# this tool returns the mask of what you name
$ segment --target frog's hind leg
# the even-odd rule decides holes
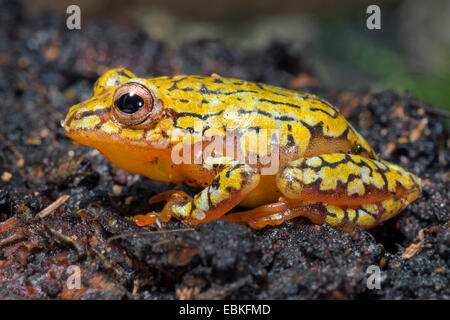
[[[246,222],[254,228],[261,228],[267,225],[275,225],[292,218],[302,216],[309,218],[312,222],[320,224],[325,223],[346,230],[358,227],[368,229],[373,227],[397,214],[420,195],[421,189],[420,179],[397,166],[383,161],[372,160],[361,156],[336,153],[307,158],[301,158],[290,163],[280,170],[276,180],[277,186],[284,196],[276,203],[260,207],[252,210],[228,215],[225,219],[238,223]]]
[[[352,207],[340,206],[323,203],[313,203],[283,198],[279,198],[279,202],[261,206],[251,210],[240,212],[234,212],[222,217],[228,221],[241,224],[246,224],[255,229],[259,229],[269,225],[277,225],[281,224],[285,221],[298,217],[305,217],[317,224],[327,224],[346,231],[350,231],[356,228],[369,229],[390,218],[407,206],[407,203],[403,200],[388,199],[374,204],[366,204],[359,207]]]
[[[207,165],[215,165],[219,171],[209,186],[193,197],[189,196],[183,192],[179,191],[169,191],[165,193],[157,195],[149,201],[153,202],[168,201],[160,213],[150,213],[144,216],[136,216],[134,220],[137,224],[141,226],[155,223],[159,220],[164,222],[169,221],[171,217],[188,222],[192,225],[200,223],[205,223],[217,219],[241,202],[243,198],[259,184],[260,176],[257,170],[246,164],[235,160],[225,160],[221,158],[210,161],[218,161]]]
[[[344,229],[357,226],[366,229],[373,227],[399,213],[410,203],[419,197],[422,189],[420,178],[391,163],[369,159],[362,156],[342,153],[333,153],[307,158],[302,158],[294,161],[285,166],[277,175],[277,186],[284,196],[290,200],[302,201],[309,204],[311,211],[304,215],[312,220],[316,219]]]

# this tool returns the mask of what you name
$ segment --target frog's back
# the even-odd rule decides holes
[[[204,118],[212,117],[215,113],[227,111],[230,116],[236,111],[236,119],[250,113],[253,116],[273,114],[274,110],[280,112],[271,119],[281,121],[285,119],[276,116],[288,115],[309,121],[306,118],[322,119],[318,112],[331,118],[336,118],[339,113],[337,109],[329,103],[314,95],[260,83],[231,78],[226,78],[215,76],[208,77],[198,76],[184,76],[163,77],[148,79],[149,83],[154,84],[156,88],[166,96],[173,100],[164,105],[178,112],[188,112]],[[308,124],[314,125],[314,121],[310,119]]]
[[[216,76],[183,76],[153,78],[147,80],[162,94],[161,98],[165,107],[172,109],[176,117],[175,126],[191,133],[201,130],[202,135],[208,137],[219,134],[225,136],[227,130],[239,130],[244,133],[255,133],[259,135],[262,130],[266,130],[270,136],[270,130],[278,130],[280,147],[297,156],[318,154],[322,153],[322,148],[329,148],[330,142],[336,139],[336,148],[341,148],[340,151],[350,151],[357,146],[368,156],[375,158],[375,154],[367,143],[352,127],[344,118],[335,107],[326,101],[314,95],[281,88],[260,83]]]

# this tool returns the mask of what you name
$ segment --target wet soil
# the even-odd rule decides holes
[[[442,113],[406,94],[336,91],[315,86],[317,82],[310,70],[288,44],[274,42],[264,50],[248,53],[211,38],[185,43],[171,52],[165,44],[150,38],[142,31],[113,22],[93,21],[83,26],[81,31],[66,30],[64,17],[51,13],[30,17],[17,2],[0,2],[0,299],[322,299],[449,299],[450,206],[449,137]],[[207,75],[212,73],[252,80],[315,93],[333,102],[384,159],[400,164],[425,180],[422,197],[393,219],[369,231],[346,233],[327,226],[315,225],[302,218],[258,231],[223,221],[216,221],[192,228],[177,222],[164,223],[162,229],[136,227],[129,217],[153,209],[146,202],[151,195],[175,187],[130,174],[116,168],[94,149],[75,144],[66,138],[60,123],[71,105],[90,97],[94,81],[108,68],[124,66],[140,76],[152,76],[182,73]],[[371,264],[381,268],[381,290],[370,290],[367,285],[367,269]],[[81,288],[72,291],[67,285],[70,266],[78,266],[81,272]],[[38,213],[63,195],[70,195],[68,201],[43,218]],[[187,187],[175,186],[193,193]]]

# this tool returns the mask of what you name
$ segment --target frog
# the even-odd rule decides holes
[[[193,226],[221,219],[256,229],[279,225],[292,218],[305,217],[315,224],[325,224],[346,231],[372,228],[395,216],[419,197],[422,191],[422,182],[418,176],[393,163],[380,159],[368,143],[332,104],[316,95],[257,82],[225,77],[215,74],[209,76],[181,75],[141,78],[124,68],[115,68],[109,70],[96,81],[91,98],[71,107],[63,123],[65,134],[76,142],[95,148],[116,166],[132,174],[137,174],[172,185],[184,184],[200,191],[194,195],[178,190],[170,190],[156,194],[148,200],[149,204],[163,203],[162,210],[134,215],[133,220],[139,226],[157,225],[176,219]]]

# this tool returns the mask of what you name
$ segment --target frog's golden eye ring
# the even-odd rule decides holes
[[[136,125],[141,123],[147,119],[152,111],[154,102],[154,100],[152,92],[140,83],[132,82],[124,84],[117,89],[112,100],[114,101],[113,111],[117,119],[125,125]]]

